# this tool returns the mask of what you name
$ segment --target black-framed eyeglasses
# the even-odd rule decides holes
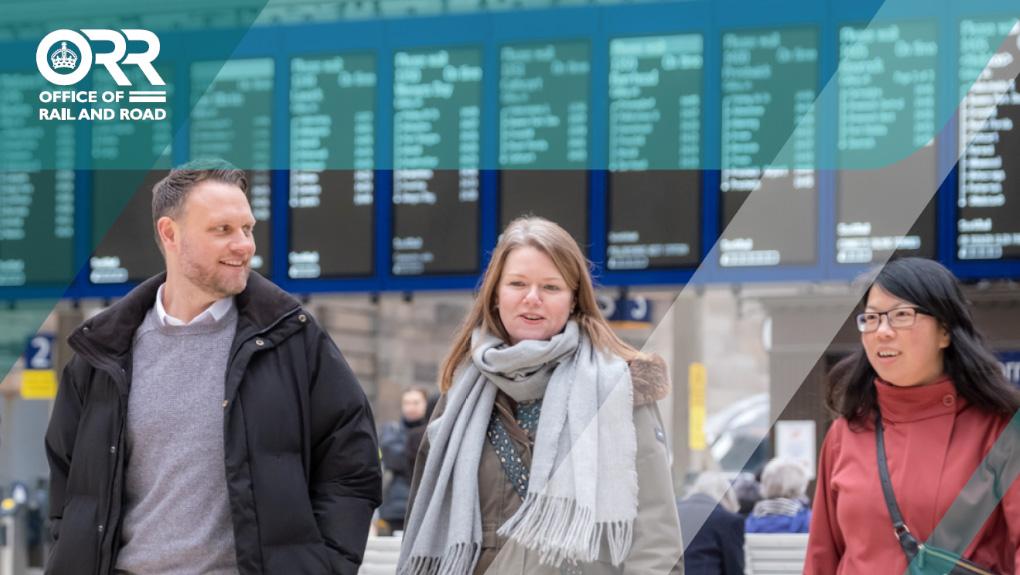
[[[918,307],[899,307],[883,312],[867,312],[861,313],[856,316],[856,322],[858,330],[862,333],[870,333],[875,331],[879,328],[882,316],[886,317],[888,324],[891,328],[908,328],[913,326],[916,320],[917,314],[931,315],[923,309]]]

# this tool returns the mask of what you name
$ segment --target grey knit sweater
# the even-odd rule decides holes
[[[230,346],[236,332],[237,312],[233,309],[217,321],[195,325],[179,326],[161,325],[154,308],[134,334],[132,378],[127,421],[126,510],[121,531],[121,547],[117,561],[116,571],[132,574],[182,575],[199,573],[221,575],[237,573],[233,533],[225,475],[223,427],[224,381]]]

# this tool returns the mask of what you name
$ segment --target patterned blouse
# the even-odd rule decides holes
[[[496,451],[499,458],[505,474],[519,497],[523,500],[528,490],[529,469],[524,463],[520,454],[503,422],[500,418],[497,411],[493,410],[487,432],[488,439]],[[518,403],[515,412],[515,421],[527,434],[533,444],[541,411],[542,399],[537,399]]]

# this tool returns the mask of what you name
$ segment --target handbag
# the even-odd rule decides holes
[[[888,470],[881,413],[876,413],[876,435],[878,466],[883,494],[893,525],[895,534],[908,561],[908,570],[911,575],[996,575],[996,573],[985,567],[970,561],[953,552],[917,541],[904,522],[895,498]]]

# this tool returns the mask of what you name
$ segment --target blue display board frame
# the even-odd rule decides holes
[[[838,30],[843,25],[868,22],[882,6],[883,18],[937,21],[938,61],[937,118],[953,118],[958,103],[958,39],[960,19],[977,15],[1003,16],[1009,13],[1004,2],[986,0],[964,7],[946,0],[936,0],[920,19],[915,4],[871,0],[853,5],[782,0],[751,5],[735,0],[627,5],[565,7],[521,12],[499,12],[257,27],[246,30],[159,31],[163,56],[173,65],[175,131],[173,157],[175,165],[189,158],[190,68],[197,61],[270,57],[274,63],[272,153],[272,280],[284,289],[297,294],[474,289],[480,275],[400,276],[391,275],[393,54],[403,49],[468,46],[480,49],[484,68],[482,83],[482,164],[479,203],[479,273],[485,268],[498,236],[497,114],[500,47],[512,42],[587,40],[591,49],[588,213],[589,251],[599,283],[610,286],[677,285],[691,281],[708,282],[847,281],[865,271],[869,266],[835,264],[836,178],[835,165],[836,98],[824,95],[838,67]],[[710,254],[721,232],[720,171],[721,34],[732,30],[813,27],[819,33],[819,105],[816,156],[821,167],[818,171],[816,262],[812,265],[722,269]],[[605,269],[606,248],[608,124],[608,43],[615,38],[699,32],[704,40],[702,147],[700,266],[616,272]],[[293,57],[346,53],[373,53],[377,63],[374,224],[374,274],[370,277],[293,280],[287,277],[289,225],[289,104],[290,62]],[[956,258],[957,124],[954,118],[942,126],[937,152],[939,173],[945,174],[937,192],[936,257],[965,280],[1020,277],[1020,261],[961,261]],[[125,294],[134,284],[91,284],[87,275],[91,241],[91,170],[77,169],[76,176],[74,264],[79,271],[68,285],[0,286],[0,299],[60,298],[113,298]],[[34,41],[3,42],[6,58],[0,62],[0,72],[34,72]],[[78,122],[75,129],[77,166],[89,166],[89,123]]]

